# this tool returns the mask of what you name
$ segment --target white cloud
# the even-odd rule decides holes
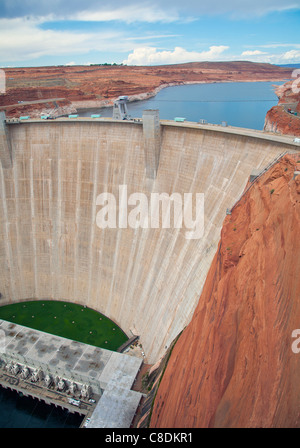
[[[242,52],[240,56],[235,57],[234,59],[238,59],[246,56],[246,59],[253,62],[257,62],[275,64],[285,64],[298,63],[300,60],[300,50],[293,49],[285,52],[271,53],[263,52],[259,50],[247,51]],[[287,45],[282,45],[283,48]],[[273,49],[273,46],[269,47]],[[281,45],[278,46],[281,47]]]
[[[152,39],[174,37],[174,35],[167,35],[160,34],[142,37],[143,36],[133,37],[129,36],[127,32],[116,29],[105,31],[93,31],[63,30],[46,29],[45,24],[55,19],[51,16],[39,17],[0,18],[0,60],[7,62],[20,61],[24,61],[45,56],[59,56],[66,55],[71,62],[73,62],[74,55],[80,55],[89,53],[90,51],[126,53],[131,52],[136,45],[138,41]]]
[[[255,50],[251,51],[252,50],[250,50],[242,52],[241,56],[254,56],[258,55],[267,54],[266,52],[263,52],[259,50]]]
[[[39,26],[46,21],[46,18],[27,18],[4,19],[0,19],[0,60],[5,61],[22,61],[30,59],[35,59],[43,56],[56,55],[69,55],[87,54],[90,50],[103,51],[130,51],[132,48],[132,43],[126,41],[122,33],[117,31],[105,32],[78,32],[43,29]]]
[[[88,3],[90,9],[79,13],[82,2],[74,0],[74,8],[72,14],[65,4],[59,16],[49,12],[43,16],[33,15],[11,18],[5,18],[1,13],[1,0],[0,6],[0,59],[7,64],[16,62],[32,60],[48,56],[64,57],[63,61],[76,61],[78,55],[87,55],[85,60],[96,57],[91,52],[115,53],[129,55],[123,63],[130,65],[150,65],[179,63],[196,61],[229,60],[244,58],[257,62],[283,63],[300,62],[300,44],[291,44],[276,42],[271,42],[264,45],[256,45],[256,49],[246,46],[246,50],[238,55],[229,54],[227,45],[212,45],[205,51],[190,51],[184,48],[186,44],[167,50],[161,50],[162,45],[153,39],[183,37],[170,33],[175,30],[167,26],[153,26],[146,35],[141,26],[133,27],[112,26],[109,31],[109,25],[102,27],[83,27],[80,32],[80,23],[76,29],[67,29],[67,23],[64,30],[60,29],[51,29],[51,21],[68,19],[79,20],[97,20],[106,21],[117,20],[129,23],[136,21],[151,23],[163,23],[187,20],[188,14],[181,16],[179,12],[182,5],[182,11],[188,11],[187,4],[191,3],[191,13],[204,12],[203,2],[192,1],[182,2],[174,0],[172,7],[170,0],[161,3],[159,8],[156,3],[143,2],[135,6],[136,2],[129,1],[126,7],[118,0],[113,2],[113,7],[108,6],[99,10],[99,2],[92,1]],[[269,7],[280,7],[277,0],[267,0],[264,4]],[[132,38],[131,29],[137,34],[136,28],[142,30],[138,36]],[[230,9],[239,0],[229,0]],[[211,0],[210,6],[219,4],[219,0]],[[35,2],[46,7],[46,2],[40,0]],[[25,4],[20,0],[20,8]],[[56,4],[60,0],[53,0]],[[14,4],[9,0],[8,4]],[[257,4],[257,0],[252,1]]]
[[[282,55],[282,59],[291,61],[298,62],[300,61],[300,50],[292,50],[288,51]]]
[[[98,20],[105,21],[118,20],[127,22],[140,21],[150,22],[159,21],[185,20],[191,18],[206,15],[228,14],[237,17],[262,16],[271,12],[300,8],[300,0],[226,0],[211,0],[208,2],[196,0],[150,0],[144,0],[143,2],[136,0],[128,0],[125,7],[124,0],[116,0],[110,1],[106,0],[90,0],[86,3],[81,0],[72,0],[71,2],[63,0],[1,0],[0,7],[0,13],[1,17],[19,17],[23,15],[42,16],[51,14],[55,11],[56,18],[60,15],[66,17],[78,17],[78,20]]]
[[[155,39],[159,39],[163,38],[163,39],[167,38],[182,37],[182,35],[176,34],[154,34],[152,35],[143,35],[139,36],[131,37],[126,38],[126,40],[137,41],[143,40],[143,41]]]
[[[283,12],[292,10],[300,8],[300,4],[299,0],[287,0],[284,2],[281,0],[246,0],[242,1],[238,0],[231,0],[229,4],[224,1],[224,6],[228,7],[227,11],[234,18],[262,17],[268,14],[275,12]],[[224,10],[221,12],[226,13]]]
[[[300,0],[285,0],[285,4],[280,0],[242,0],[229,0],[225,2],[222,0],[211,0],[208,2],[199,2],[199,0],[165,0],[162,2],[159,0],[146,1],[142,2],[135,0],[129,0],[124,7],[124,0],[114,0],[114,1],[99,7],[99,0],[94,0],[89,2],[88,7],[79,0],[75,2],[73,0],[68,7],[64,1],[64,8],[57,7],[55,14],[56,20],[95,21],[103,22],[118,21],[129,24],[134,22],[155,23],[190,22],[199,19],[199,17],[224,14],[234,19],[241,19],[252,17],[261,17],[273,12],[282,12],[300,8]],[[48,14],[53,14],[53,9],[50,5]],[[55,3],[61,3],[59,0]]]
[[[122,6],[118,7],[104,8],[92,10],[84,10],[68,16],[68,19],[82,21],[97,21],[101,22],[120,21],[128,23],[139,22],[153,23],[157,22],[170,23],[178,20],[180,16],[178,14],[175,10],[166,9],[166,10],[148,5],[142,5],[139,3],[123,6],[123,1]]]
[[[300,50],[300,44],[290,43],[280,43],[277,42],[268,44],[260,45],[258,46],[261,48],[279,48],[290,47],[299,48]]]
[[[168,50],[158,51],[157,48],[151,47],[141,47],[134,49],[134,50],[123,63],[129,65],[147,65],[180,63],[197,61],[218,60],[224,51],[230,47],[221,45],[219,46],[213,46],[209,47],[209,50],[201,52],[189,51],[181,47],[177,47],[173,50]]]

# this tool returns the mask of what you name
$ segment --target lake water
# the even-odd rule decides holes
[[[41,401],[28,397],[23,396],[15,391],[11,391],[0,387],[0,428],[78,428],[83,420],[83,415],[69,413],[68,411],[52,405],[48,405]]]
[[[220,124],[224,121],[229,125],[234,126],[262,130],[264,125],[265,117],[268,110],[273,106],[277,105],[278,99],[274,91],[274,85],[281,85],[283,82],[237,82],[184,85],[164,88],[154,97],[147,100],[128,103],[128,109],[129,115],[133,118],[141,118],[143,110],[148,109],[159,109],[161,119],[173,119],[176,117],[184,117],[188,121],[198,122],[201,118],[205,120],[209,123]],[[112,108],[106,108],[102,109],[95,109],[79,113],[80,116],[89,116],[94,113],[99,113],[105,117],[112,117]]]

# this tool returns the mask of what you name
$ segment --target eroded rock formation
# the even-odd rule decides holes
[[[232,211],[225,219],[217,252],[212,263],[203,291],[191,322],[183,332],[173,350],[155,399],[151,422],[153,427],[300,427],[300,384],[299,380],[300,356],[292,351],[292,331],[300,327],[300,175],[294,175],[300,168],[300,155],[284,157],[252,185]]]
[[[267,112],[265,121],[264,130],[289,135],[300,136],[300,92],[298,79],[294,79],[276,88],[275,92],[279,98],[278,105],[273,107]]]

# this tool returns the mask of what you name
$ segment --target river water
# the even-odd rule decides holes
[[[282,85],[284,81],[280,82],[234,82],[203,84],[197,84],[177,86],[164,88],[154,97],[144,101],[137,101],[128,103],[128,113],[133,118],[141,118],[143,110],[148,109],[159,109],[159,114],[161,119],[173,119],[176,117],[182,117],[189,121],[198,122],[201,118],[212,124],[220,124],[226,121],[228,125],[259,130],[263,129],[265,117],[268,110],[273,106],[277,105],[278,99],[274,91],[274,85]],[[100,114],[104,117],[112,117],[112,108],[105,108],[103,109],[91,109],[87,111],[78,112],[80,116],[89,116],[96,113]]]
[[[69,413],[68,411],[52,405],[48,405],[41,401],[28,397],[23,396],[17,392],[5,389],[0,386],[0,428],[78,428],[83,420],[83,415]]]

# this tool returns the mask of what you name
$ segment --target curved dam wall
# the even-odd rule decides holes
[[[6,134],[2,133],[0,181],[0,305],[30,299],[45,299],[64,300],[86,305],[104,314],[116,322],[128,335],[139,334],[149,364],[157,361],[180,331],[189,323],[198,300],[220,237],[220,231],[227,209],[232,207],[241,194],[253,169],[262,169],[281,153],[293,150],[292,140],[262,138],[258,132],[253,134],[185,123],[159,122],[160,153],[156,176],[149,175],[145,150],[145,132],[141,123],[106,120],[76,120],[60,119],[54,121],[30,120],[26,123],[6,125]],[[96,204],[98,195],[104,192],[112,193],[118,198],[120,185],[127,185],[128,195],[142,192],[150,199],[151,193],[204,193],[204,236],[198,239],[186,239],[186,228],[99,228],[95,221],[100,207]],[[5,147],[5,138],[10,141]]]

